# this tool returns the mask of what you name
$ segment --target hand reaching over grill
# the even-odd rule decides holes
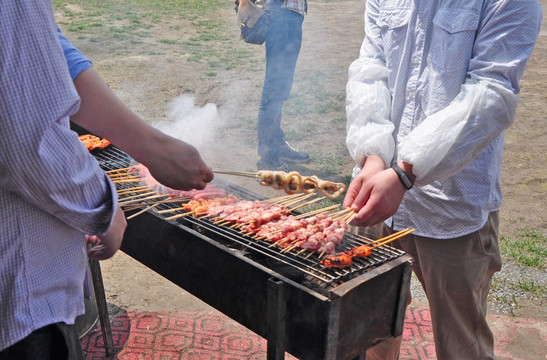
[[[81,100],[80,108],[77,113],[71,117],[72,121],[93,133],[105,138],[139,162],[147,167],[156,180],[168,187],[180,190],[203,189],[213,178],[212,170],[205,164],[196,148],[189,144],[168,135],[148,124],[122,102],[112,91],[97,72],[92,68],[87,68],[73,80]]]
[[[213,179],[213,174],[211,168],[206,165],[202,159],[199,152],[194,146],[169,136],[161,134],[155,142],[148,143],[148,153],[143,155],[140,162],[147,167],[153,177],[162,184],[170,188],[180,190],[204,189],[209,182]]]
[[[105,260],[113,256],[121,246],[123,236],[127,223],[122,209],[118,207],[114,215],[110,228],[102,235],[85,235],[85,242],[94,245],[88,252],[89,257],[96,260]]]

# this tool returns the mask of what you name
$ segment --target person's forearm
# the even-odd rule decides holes
[[[412,170],[416,178],[416,184],[420,186],[426,185],[434,181],[454,175],[471,163],[480,153],[483,149],[501,134],[513,121],[518,100],[517,96],[502,86],[484,81],[480,82],[468,80],[460,93],[447,107],[425,119],[419,126],[414,129],[401,142],[398,154],[398,162],[404,161],[414,166]]]
[[[113,93],[95,70],[89,68],[81,73],[74,81],[77,90],[81,98],[81,106],[76,115],[71,118],[77,124],[98,135],[107,139],[138,162],[148,167],[152,176],[163,185],[181,190],[202,189],[214,178],[211,170],[203,161],[197,149],[191,145],[166,134],[147,123],[131,110]]]
[[[346,144],[350,155],[361,169],[366,158],[371,155],[377,155],[384,160],[385,166],[389,166],[393,156],[395,147],[393,136],[394,126],[391,120],[391,94],[388,84],[389,71],[386,66],[383,50],[381,30],[377,23],[379,15],[379,4],[375,1],[366,1],[365,30],[366,35],[360,49],[359,58],[350,65],[348,72],[348,81],[346,87],[346,101],[347,129]]]
[[[140,162],[146,163],[150,152],[147,147],[155,143],[159,143],[167,136],[146,122],[130,109],[115,95],[102,78],[92,67],[82,72],[74,81],[75,86],[81,98],[81,104],[77,113],[71,117],[72,121],[93,133],[105,138]]]
[[[384,64],[377,60],[364,58],[360,58],[352,63],[349,70],[349,76],[346,88],[346,99],[347,129],[346,144],[350,154],[358,166],[362,167],[367,156],[376,155],[382,158],[387,167],[393,157],[395,145],[393,135],[394,126],[390,119],[391,115],[391,95],[387,83],[387,70]]]

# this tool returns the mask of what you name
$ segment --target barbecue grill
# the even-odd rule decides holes
[[[402,334],[405,309],[411,274],[411,257],[399,250],[386,246],[374,250],[371,256],[355,260],[353,266],[346,268],[324,268],[318,255],[298,254],[296,250],[282,253],[268,242],[253,239],[233,229],[216,224],[214,220],[189,216],[166,220],[172,213],[165,216],[150,210],[128,221],[121,250],[143,264],[267,340],[267,356],[270,360],[283,359],[285,351],[300,359],[330,359],[343,360],[358,357],[364,359],[365,350],[385,339]],[[132,158],[112,144],[105,149],[92,151],[104,170],[114,170],[135,164]],[[261,196],[229,182],[215,179],[213,184],[242,199],[264,200]],[[364,238],[348,233],[338,247],[341,252],[366,242]],[[159,210],[180,207],[180,203],[165,203],[155,208]],[[120,188],[128,188],[136,185],[116,184]]]

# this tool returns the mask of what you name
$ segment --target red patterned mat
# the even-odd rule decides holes
[[[224,315],[212,312],[186,312],[182,313],[164,312],[129,312],[111,319],[112,330],[116,354],[112,359],[130,360],[266,360],[267,344],[265,340]],[[429,309],[424,307],[407,309],[400,360],[424,360],[435,359],[435,356]],[[542,325],[535,320],[503,317],[494,315],[489,317],[496,337],[496,353],[499,359],[517,359],[509,353],[509,343],[511,338],[522,329],[532,330]],[[87,360],[105,359],[105,349],[100,329],[98,326],[82,338],[82,344]],[[540,339],[546,340],[544,332],[540,331]],[[297,359],[287,354],[286,359],[295,360]]]

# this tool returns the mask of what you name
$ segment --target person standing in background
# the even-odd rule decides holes
[[[265,6],[271,12],[270,23],[265,42],[265,48],[266,68],[261,100],[259,107],[257,127],[258,133],[258,153],[260,158],[257,164],[258,170],[271,169],[288,170],[287,165],[283,162],[296,163],[307,163],[310,159],[309,153],[293,149],[284,139],[284,133],[281,128],[282,110],[284,102],[289,98],[293,82],[296,65],[302,42],[302,26],[304,17],[307,12],[307,0],[265,0]]]
[[[502,266],[498,244],[499,210],[502,199],[500,180],[504,130],[513,123],[518,102],[519,82],[537,39],[542,19],[542,10],[538,0],[483,0],[479,1],[401,0],[367,0],[365,14],[365,36],[358,59],[350,65],[346,90],[347,148],[357,164],[343,204],[358,212],[352,225],[360,226],[359,231],[373,237],[379,237],[407,228],[416,228],[413,233],[400,240],[398,246],[414,257],[413,269],[424,289],[430,306],[437,359],[494,359],[493,335],[486,321],[487,297],[493,276]],[[401,338],[383,341],[367,351],[366,360],[398,359]]]

